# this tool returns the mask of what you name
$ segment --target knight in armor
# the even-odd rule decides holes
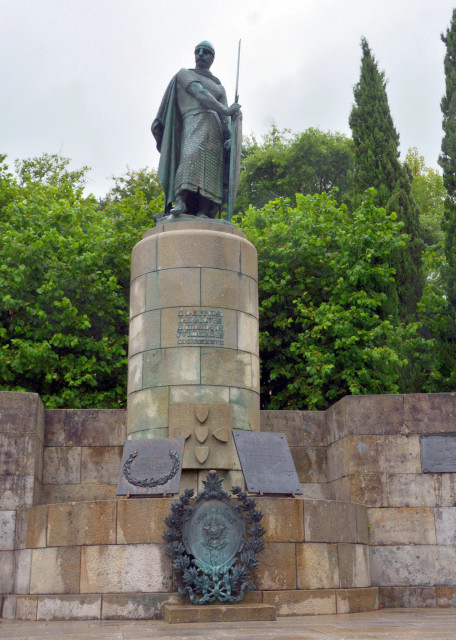
[[[157,116],[151,126],[160,156],[158,177],[163,186],[165,195],[165,213],[175,216],[185,213],[203,217],[215,217],[224,200],[224,177],[226,173],[226,151],[230,145],[230,119],[239,113],[240,105],[236,103],[228,107],[225,90],[218,79],[209,70],[214,60],[215,54],[213,46],[205,40],[195,47],[195,69],[181,69],[172,79],[163,97]]]

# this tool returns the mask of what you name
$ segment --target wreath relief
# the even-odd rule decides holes
[[[197,497],[193,507],[190,506],[193,490],[188,488],[178,500],[171,505],[171,514],[164,519],[168,529],[162,537],[167,543],[166,552],[172,559],[172,564],[180,595],[187,594],[193,604],[202,604],[217,600],[224,602],[239,602],[246,592],[254,590],[257,585],[256,580],[251,580],[250,572],[258,566],[257,554],[263,550],[265,542],[261,539],[265,532],[260,523],[263,514],[256,508],[255,499],[250,497],[238,487],[232,487],[232,493],[237,499],[236,506],[231,503],[230,497],[222,487],[222,479],[215,471],[211,471],[203,482],[204,489]]]

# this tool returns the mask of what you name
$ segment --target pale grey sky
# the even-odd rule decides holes
[[[388,95],[394,123],[400,135],[402,154],[411,146],[417,146],[429,166],[436,167],[442,137],[440,103],[444,88],[443,59],[445,50],[439,34],[449,26],[454,2],[445,0],[0,0],[0,57],[1,61],[0,152],[7,153],[10,161],[49,152],[72,157],[74,167],[90,165],[88,190],[101,197],[111,185],[110,176],[123,174],[127,168],[156,167],[159,159],[149,130],[167,83],[179,68],[193,66],[194,44],[206,38],[214,44],[217,53],[212,70],[226,87],[230,101],[234,98],[237,44],[242,39],[239,94],[244,116],[244,132],[261,137],[273,123],[296,132],[313,127],[350,134],[348,118],[353,101],[353,85],[358,81],[361,55],[360,40],[364,34],[388,80]]]

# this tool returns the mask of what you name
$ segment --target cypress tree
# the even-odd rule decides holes
[[[445,82],[446,90],[441,102],[441,108],[443,116],[442,126],[444,133],[442,141],[439,163],[443,171],[443,180],[447,195],[444,204],[444,213],[443,228],[445,236],[445,250],[447,265],[445,276],[445,284],[451,315],[451,335],[452,339],[456,339],[456,9],[454,9],[450,26],[445,34],[440,35],[446,46],[446,54],[444,60]]]
[[[396,271],[396,282],[387,293],[388,299],[383,312],[406,319],[412,317],[423,288],[423,279],[421,263],[422,242],[419,223],[419,212],[410,194],[411,176],[407,168],[399,162],[399,135],[396,130],[390,112],[386,90],[385,73],[379,71],[376,61],[365,38],[361,41],[362,55],[360,80],[354,87],[355,104],[352,109],[349,120],[355,148],[355,191],[358,196],[368,188],[373,186],[377,191],[376,204],[385,208],[390,212],[395,211],[404,225],[404,232],[409,235],[409,242],[400,250],[396,251],[392,259],[392,265]]]

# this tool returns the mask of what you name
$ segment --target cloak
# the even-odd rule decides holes
[[[152,133],[156,141],[157,150],[160,152],[160,158],[157,176],[163,186],[165,197],[164,201],[165,205],[164,209],[166,213],[175,199],[174,185],[176,172],[179,164],[182,127],[182,118],[177,103],[177,73],[172,79],[167,88],[162,100],[156,117],[151,126]]]
[[[156,117],[151,126],[151,130],[156,142],[157,149],[160,153],[160,158],[157,176],[163,186],[165,198],[164,210],[166,214],[175,200],[175,178],[180,160],[181,144],[183,125],[182,118],[177,101],[177,73],[170,82],[163,97]],[[221,84],[220,80],[207,70],[192,69],[195,73],[208,76],[215,82]]]

